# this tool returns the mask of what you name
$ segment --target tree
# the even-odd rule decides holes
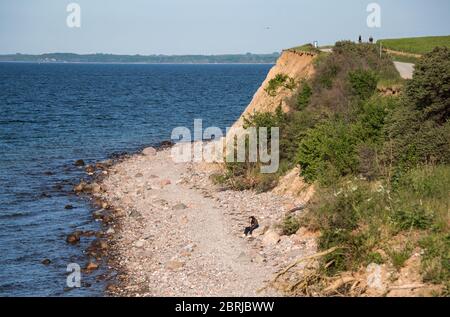
[[[439,124],[443,124],[448,120],[450,113],[450,50],[446,47],[436,47],[433,51],[427,54],[416,64],[413,79],[408,82],[406,88],[406,93],[407,99],[415,108],[423,113],[427,119],[432,119]]]

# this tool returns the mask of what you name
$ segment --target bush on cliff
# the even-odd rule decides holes
[[[296,84],[294,79],[289,76],[285,74],[279,73],[274,78],[269,81],[268,85],[265,89],[268,95],[273,97],[276,96],[277,92],[279,88],[283,87],[287,89],[292,90],[295,88]]]
[[[301,167],[303,177],[310,182],[317,180],[324,184],[328,184],[337,178],[355,172],[358,164],[356,151],[356,147],[359,141],[352,130],[353,127],[341,121],[330,121],[319,125],[312,129],[310,129],[300,143],[297,160]]]
[[[415,67],[413,80],[409,81],[406,86],[406,94],[407,102],[416,109],[422,112],[425,118],[434,120],[437,124],[442,124],[446,122],[450,115],[450,49],[446,47],[437,47],[431,52],[427,54],[417,63]]]
[[[373,71],[367,70],[357,69],[357,70],[349,72],[349,82],[351,86],[352,93],[361,99],[365,100],[369,98],[374,94],[377,87],[378,80],[377,76]]]

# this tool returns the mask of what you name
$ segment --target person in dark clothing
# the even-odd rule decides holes
[[[362,41],[362,37],[360,34],[359,37],[358,41],[361,45]]]
[[[250,226],[245,228],[244,231],[245,236],[252,235],[252,232],[259,227],[259,225],[257,219],[253,216],[252,216],[248,219],[250,219]]]

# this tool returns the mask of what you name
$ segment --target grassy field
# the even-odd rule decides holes
[[[377,43],[381,42],[385,48],[397,51],[414,54],[419,54],[421,55],[432,51],[434,47],[439,46],[443,46],[450,47],[450,36],[435,36],[431,37],[404,38],[398,39],[383,39],[378,41]]]
[[[408,56],[400,55],[402,54],[389,53],[389,55],[393,61],[400,62],[416,64],[419,61],[420,57]]]
[[[311,44],[305,44],[303,45],[291,48],[290,50],[294,51],[303,52],[301,51],[306,52],[319,53],[320,51]]]

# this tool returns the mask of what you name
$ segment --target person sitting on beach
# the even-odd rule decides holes
[[[252,235],[253,231],[259,227],[259,225],[257,220],[254,216],[250,216],[252,217],[249,217],[250,221],[250,226],[245,228],[244,230],[244,234],[245,236]]]

